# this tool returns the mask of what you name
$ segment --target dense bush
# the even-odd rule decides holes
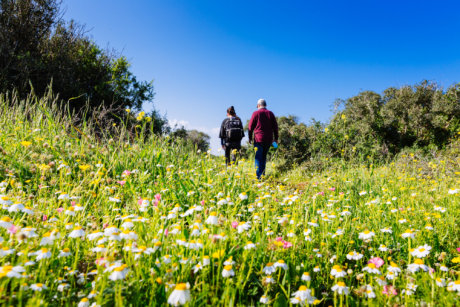
[[[283,170],[296,164],[311,163],[315,160],[337,158],[343,158],[347,160],[359,160],[382,161],[390,159],[406,148],[418,148],[426,152],[432,149],[445,148],[460,130],[460,84],[454,85],[445,90],[439,87],[434,83],[426,81],[414,86],[406,86],[399,88],[390,88],[384,91],[383,95],[370,91],[364,91],[355,96],[345,100],[339,100],[336,104],[336,111],[331,120],[327,125],[314,121],[309,125],[299,122],[295,116],[283,117],[278,118],[280,130],[280,143],[278,167]]]

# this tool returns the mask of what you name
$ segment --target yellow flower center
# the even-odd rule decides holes
[[[299,287],[299,291],[306,291],[307,289],[307,287],[303,285]]]
[[[187,287],[186,283],[180,283],[176,285],[175,290],[180,290],[182,291],[187,289]]]
[[[232,265],[226,265],[225,267],[224,265],[224,270],[227,270],[228,271],[232,269]]]
[[[422,259],[416,259],[414,262],[414,263],[419,265],[423,265],[424,263]]]
[[[336,284],[340,287],[346,287],[345,283],[341,281]]]
[[[120,272],[124,270],[125,268],[125,266],[123,265],[121,266],[120,266],[114,269],[114,271]]]
[[[4,266],[3,269],[4,272],[8,272],[12,270],[13,268],[13,266]]]
[[[369,263],[368,266],[369,267],[373,269],[377,268],[375,267],[377,266],[373,263]]]

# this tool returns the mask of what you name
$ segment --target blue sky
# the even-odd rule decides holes
[[[217,132],[229,106],[234,105],[238,115],[245,121],[250,118],[258,98],[266,98],[269,107],[277,116],[293,114],[306,123],[312,118],[327,122],[332,114],[331,106],[335,99],[353,96],[364,90],[381,91],[388,87],[414,84],[426,79],[435,81],[446,87],[460,81],[460,17],[460,1],[283,1],[261,0],[248,1],[188,0],[141,0],[131,1],[111,0],[64,0],[64,19],[73,19],[87,26],[91,38],[101,46],[116,49],[132,62],[132,71],[142,80],[154,80],[156,96],[153,102],[144,106],[146,112],[154,106],[172,122],[184,124],[187,128],[202,130],[210,135],[213,152],[217,153],[219,142]]]

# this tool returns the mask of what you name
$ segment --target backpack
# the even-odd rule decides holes
[[[243,137],[244,133],[242,128],[241,127],[242,125],[240,119],[233,117],[226,122],[225,126],[226,136],[226,140],[229,142],[240,142]]]

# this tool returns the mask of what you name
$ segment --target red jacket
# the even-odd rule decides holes
[[[252,114],[249,124],[249,139],[251,142],[254,134],[254,142],[259,143],[271,144],[274,140],[278,141],[278,127],[277,123],[276,118],[273,113],[265,108],[260,108]]]

